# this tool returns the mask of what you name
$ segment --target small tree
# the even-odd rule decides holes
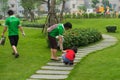
[[[92,0],[92,7],[95,8],[96,8],[96,6],[99,2],[99,0]]]
[[[27,20],[28,18],[29,20],[29,16],[31,21],[35,21],[34,12],[34,10],[36,6],[36,4],[40,4],[42,1],[46,1],[44,0],[39,1],[41,0],[21,0],[21,4],[24,9],[24,14]]]
[[[78,9],[83,12],[86,12],[87,9],[86,6],[82,5],[84,6],[78,6]]]
[[[5,18],[6,14],[7,11],[9,7],[8,6],[8,2],[7,4],[8,0],[2,0],[0,1],[1,3],[1,11],[3,14],[3,18]]]
[[[50,26],[55,24],[59,22],[58,21],[55,10],[56,4],[56,0],[51,0],[51,3],[50,1],[49,3],[50,0],[48,0],[48,7],[50,6],[50,8],[48,10],[48,14],[45,24],[45,26],[42,31],[43,32],[46,34],[48,26],[49,28]]]
[[[109,0],[102,0],[102,5],[103,3],[105,10],[107,6],[111,8],[112,8],[111,4],[110,4]]]

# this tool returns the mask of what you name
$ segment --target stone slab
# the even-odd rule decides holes
[[[43,66],[42,69],[53,70],[63,70],[68,71],[73,69],[73,66],[62,67],[54,66]]]
[[[64,63],[60,62],[62,63],[52,62],[48,62],[47,65],[54,66],[64,66]]]
[[[29,78],[38,79],[42,79],[55,80],[60,79],[64,79],[68,77],[67,75],[58,75],[60,76],[56,75],[39,75],[35,74],[33,75]]]
[[[63,75],[66,75],[70,73],[70,71],[62,71],[58,70],[60,71],[52,70],[39,70],[35,72],[38,74],[50,74],[61,75],[59,74]]]

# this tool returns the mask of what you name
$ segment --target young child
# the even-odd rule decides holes
[[[66,65],[73,65],[74,64],[75,54],[76,52],[77,54],[77,47],[71,47],[73,48],[64,50],[62,55],[63,63]]]

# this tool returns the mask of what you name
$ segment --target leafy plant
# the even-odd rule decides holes
[[[78,47],[87,45],[91,43],[93,43],[102,39],[102,36],[100,32],[99,32],[95,29],[89,29],[91,28],[84,29],[76,28],[71,30],[70,30],[64,33],[64,40],[65,40],[63,45],[65,49],[67,48],[71,48],[73,46],[77,46]]]
[[[34,23],[22,23],[22,26],[29,27],[39,28],[43,28],[44,26],[44,24]]]

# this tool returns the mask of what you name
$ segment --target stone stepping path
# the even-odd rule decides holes
[[[81,59],[90,53],[95,51],[105,49],[103,48],[109,47],[115,44],[116,44],[117,40],[116,38],[108,35],[104,35],[104,34],[102,35],[103,37],[105,39],[100,42],[96,44],[81,48],[82,49],[78,49],[78,53],[76,55],[75,62],[74,60],[75,64],[72,66],[64,65],[64,62],[63,64],[61,59],[61,61],[52,61],[48,62],[45,66],[41,67],[40,70],[36,71],[32,76],[31,75],[29,79],[26,80],[65,80],[68,76],[68,75],[70,72],[74,67],[74,65],[75,65],[79,62],[80,62]]]

